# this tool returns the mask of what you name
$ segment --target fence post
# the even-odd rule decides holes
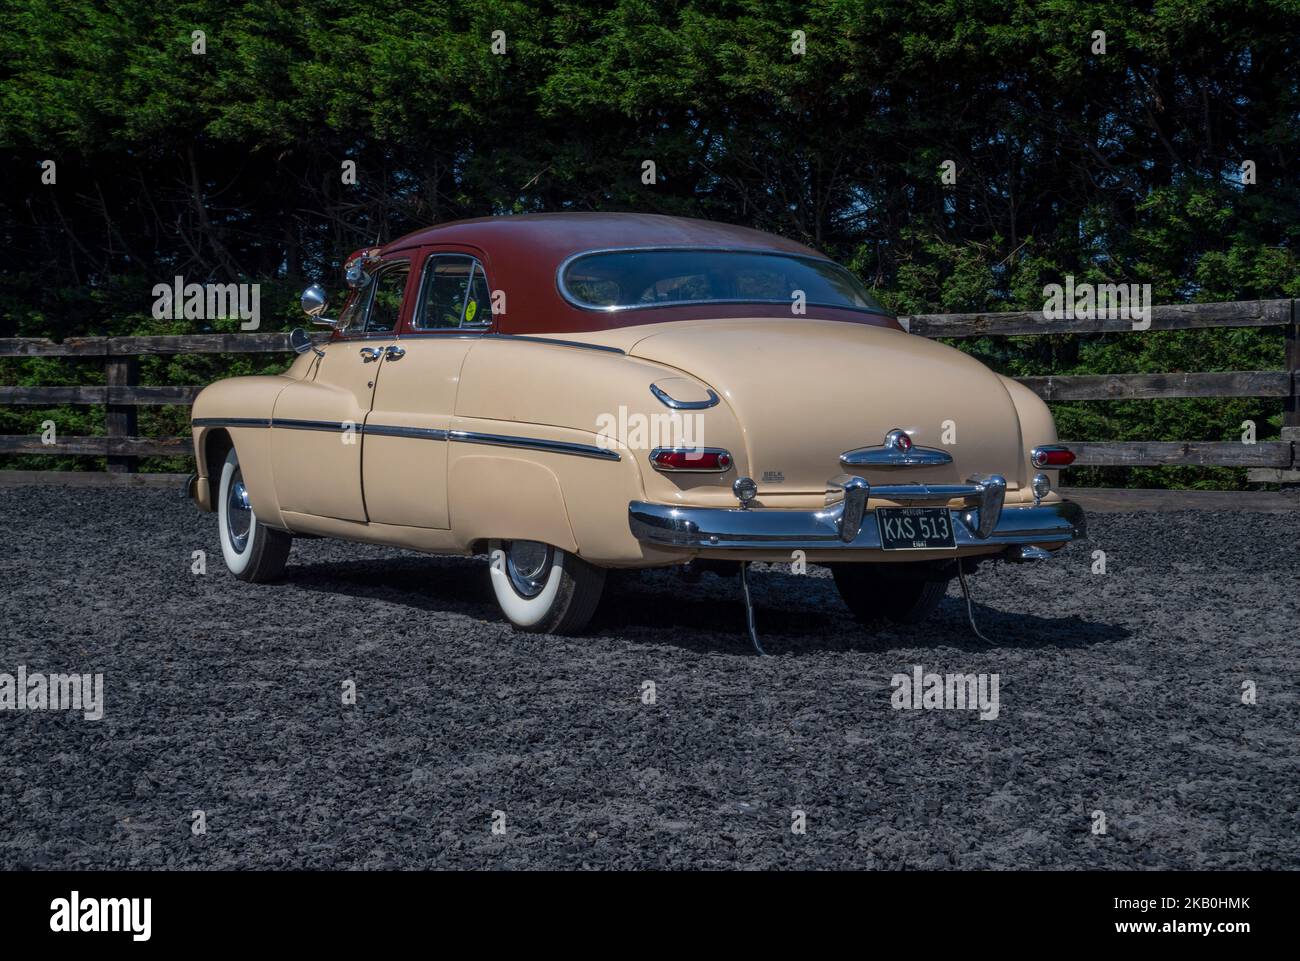
[[[115,388],[138,386],[139,362],[136,356],[113,356],[111,342],[106,362],[106,378],[108,401],[106,407],[105,430],[111,446],[113,438],[134,436],[137,431],[137,412],[134,404],[114,404]],[[135,455],[118,455],[110,453],[107,458],[107,471],[114,473],[135,473],[138,466]]]
[[[1291,376],[1291,391],[1284,404],[1283,428],[1300,428],[1300,396],[1296,396],[1300,388],[1300,317],[1297,312],[1297,303],[1294,298],[1291,302],[1291,312],[1290,321],[1286,328],[1286,338],[1285,365]]]

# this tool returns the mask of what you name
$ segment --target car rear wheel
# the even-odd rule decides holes
[[[228,453],[221,472],[217,504],[221,546],[224,560],[231,573],[241,580],[259,583],[275,580],[282,575],[292,543],[292,535],[268,527],[257,519],[248,498],[236,452],[233,448]]]
[[[520,631],[561,635],[577,634],[586,627],[594,613],[604,587],[606,572],[561,549],[533,541],[492,541],[489,546],[491,583],[500,608],[515,629]]]
[[[916,624],[926,619],[945,596],[951,578],[924,564],[902,565],[863,563],[842,563],[831,565],[835,584],[847,606],[859,620],[868,623],[883,620],[904,624]]]

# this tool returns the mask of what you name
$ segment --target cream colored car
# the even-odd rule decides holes
[[[1045,405],[1029,390],[960,352],[905,332],[849,272],[807,247],[756,231],[695,220],[631,214],[556,214],[493,218],[444,224],[353,255],[346,264],[351,295],[334,320],[318,286],[304,293],[304,309],[334,333],[318,346],[297,330],[298,358],[282,375],[232,378],[206,387],[193,406],[196,471],[190,493],[200,508],[217,513],[225,562],[243,580],[268,581],[282,574],[294,535],[338,537],[435,553],[490,556],[489,575],[504,615],[521,630],[572,634],[585,627],[599,601],[607,569],[678,565],[744,573],[749,561],[829,565],[849,609],[862,618],[916,621],[937,605],[962,558],[1038,559],[1085,534],[1082,511],[1055,493],[1059,469],[1071,462]]]

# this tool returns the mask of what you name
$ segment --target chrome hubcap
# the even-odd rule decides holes
[[[512,541],[504,545],[506,571],[513,588],[521,597],[528,598],[537,597],[545,587],[553,561],[553,549],[548,545],[530,541]]]
[[[252,521],[252,510],[241,474],[236,472],[231,484],[227,500],[226,523],[229,539],[236,551],[242,553],[248,542]]]

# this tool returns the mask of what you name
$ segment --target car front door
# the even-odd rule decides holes
[[[449,529],[447,478],[448,448],[447,434],[454,411],[461,370],[468,350],[491,326],[490,287],[481,256],[474,252],[437,248],[427,251],[419,272],[409,324],[384,361],[367,424],[362,476],[370,522],[433,529]]]
[[[296,382],[279,393],[272,419],[272,461],[277,495],[282,511],[361,522],[367,521],[362,482],[363,431],[386,354],[400,324],[410,272],[410,261],[402,260],[382,264],[349,310],[351,323],[341,337],[324,345],[312,378]]]

